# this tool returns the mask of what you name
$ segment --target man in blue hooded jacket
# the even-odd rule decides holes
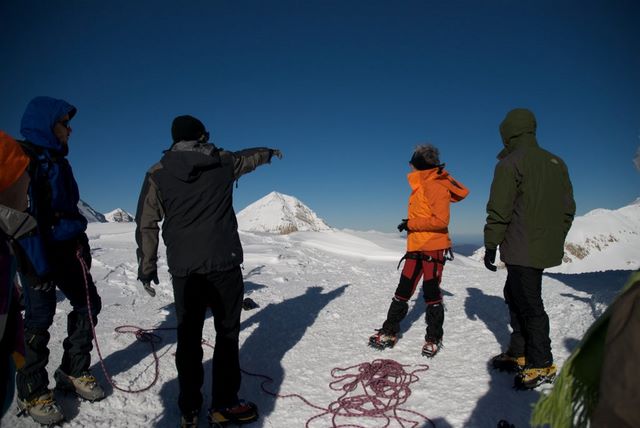
[[[22,118],[21,133],[26,140],[21,142],[23,149],[31,158],[29,173],[32,181],[29,188],[30,206],[28,211],[37,221],[36,231],[20,239],[18,260],[25,296],[25,365],[17,373],[18,407],[40,424],[54,424],[65,418],[48,386],[47,366],[49,354],[48,344],[50,337],[48,330],[53,322],[56,306],[56,286],[69,300],[73,310],[67,315],[67,336],[64,340],[62,361],[54,376],[58,388],[72,391],[85,400],[94,401],[104,398],[105,392],[89,371],[92,342],[92,324],[96,323],[101,307],[101,300],[89,272],[91,257],[86,231],[87,221],[78,210],[79,192],[70,164],[66,158],[71,130],[70,121],[76,114],[76,108],[65,101],[48,97],[35,97],[28,105]]]

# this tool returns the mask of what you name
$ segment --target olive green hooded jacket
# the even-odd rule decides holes
[[[508,113],[500,127],[504,148],[498,156],[499,161],[495,169],[489,200],[486,207],[487,217],[484,232],[485,247],[489,249],[500,247],[500,258],[506,264],[532,267],[542,269],[558,265],[562,262],[564,251],[564,242],[575,215],[575,204],[572,186],[566,165],[560,158],[538,146],[536,139],[536,121],[533,113],[525,109],[514,109]]]

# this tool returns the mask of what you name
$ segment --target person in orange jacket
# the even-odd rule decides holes
[[[407,176],[412,192],[409,198],[408,211],[408,218],[403,220],[398,227],[398,231],[407,231],[407,252],[403,258],[405,262],[400,279],[383,325],[369,340],[370,346],[379,349],[392,348],[397,341],[401,322],[408,313],[408,301],[414,293],[417,285],[421,278],[426,306],[426,318],[427,330],[421,354],[430,358],[436,355],[442,345],[444,314],[440,285],[445,261],[452,258],[451,248],[452,244],[448,232],[451,203],[460,201],[468,195],[469,191],[466,187],[454,179],[444,168],[444,164],[440,163],[438,149],[431,144],[417,146],[409,163],[412,170]]]

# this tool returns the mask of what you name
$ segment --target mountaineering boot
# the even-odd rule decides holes
[[[526,390],[533,389],[545,383],[552,383],[555,378],[557,370],[555,364],[552,364],[546,367],[538,368],[526,367],[514,377],[514,388],[521,390]]]
[[[54,374],[54,378],[56,381],[56,388],[60,390],[73,392],[81,398],[90,402],[99,401],[105,397],[105,392],[101,386],[97,382],[94,376],[88,371],[83,373],[77,377],[70,376],[58,368]]]
[[[426,356],[428,358],[433,358],[438,352],[442,347],[442,341],[440,340],[426,339],[424,344],[422,348],[422,356]]]
[[[31,400],[23,400],[19,398],[17,399],[17,403],[19,411],[18,415],[28,415],[36,422],[43,425],[47,425],[51,426],[60,423],[64,420],[64,416],[60,407],[56,402],[52,391],[49,390],[42,395]]]
[[[491,359],[491,364],[493,368],[500,371],[504,371],[510,373],[515,373],[519,372],[524,368],[526,361],[524,356],[519,356],[517,357],[513,356],[508,353],[502,353],[495,356]]]
[[[387,348],[393,348],[396,343],[398,339],[396,334],[391,333],[387,332],[383,329],[379,329],[376,334],[372,335],[369,339],[369,346],[381,350]]]
[[[187,414],[183,414],[181,417],[180,426],[180,428],[194,428],[198,426],[198,415],[199,411],[195,411]]]
[[[255,421],[259,418],[257,407],[254,403],[242,400],[241,400],[234,406],[225,408],[211,409],[208,418],[211,427],[219,427],[231,424],[241,425],[250,423]]]

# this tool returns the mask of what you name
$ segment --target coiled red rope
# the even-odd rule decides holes
[[[399,407],[405,403],[411,394],[410,385],[420,380],[416,373],[427,371],[429,367],[425,364],[417,365],[413,371],[408,372],[404,369],[411,366],[401,364],[393,360],[385,359],[376,359],[370,363],[366,362],[344,368],[333,368],[331,374],[334,379],[329,385],[332,390],[343,392],[340,396],[325,408],[312,403],[300,394],[279,394],[269,391],[265,385],[274,381],[269,376],[243,371],[247,375],[262,378],[261,389],[266,393],[278,398],[298,398],[309,406],[322,412],[308,419],[304,427],[309,428],[314,422],[326,416],[331,416],[331,428],[365,428],[364,426],[346,422],[351,418],[380,420],[384,427],[389,427],[393,420],[402,427],[414,428],[426,422],[435,427],[434,423],[426,416],[418,412]]]

